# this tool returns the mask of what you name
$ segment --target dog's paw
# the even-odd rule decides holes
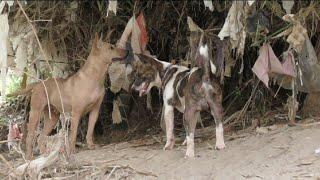
[[[194,150],[192,149],[187,149],[185,156],[186,159],[194,158]]]
[[[217,150],[221,150],[226,148],[225,143],[223,142],[221,143],[216,143],[215,149]]]
[[[175,144],[174,141],[167,141],[164,148],[162,149],[167,150],[172,150]]]
[[[72,146],[68,149],[67,150],[68,155],[69,154],[73,154],[77,153],[76,147],[72,147]]]
[[[93,150],[98,147],[97,145],[92,143],[93,144],[88,144],[87,147],[88,145],[88,149]]]

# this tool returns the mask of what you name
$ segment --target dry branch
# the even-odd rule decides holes
[[[0,158],[7,166],[10,170],[13,170],[13,166],[8,162],[2,154],[0,154]]]
[[[43,156],[31,161],[21,165],[14,170],[10,175],[11,177],[16,178],[23,176],[26,172],[27,172],[31,179],[32,178],[36,178],[40,174],[41,170],[54,164],[59,158],[59,154],[60,150],[63,145],[63,139],[64,135],[63,131],[60,131],[57,137],[56,143],[54,145],[53,143],[54,150],[50,152],[51,153],[47,156]]]

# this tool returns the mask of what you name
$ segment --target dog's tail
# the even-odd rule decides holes
[[[28,85],[26,85],[28,86],[24,89],[11,93],[5,96],[10,97],[14,97],[20,95],[26,94],[30,92],[38,83],[39,82],[34,82],[36,83],[32,83]]]
[[[211,72],[213,74],[217,73],[216,72],[216,67],[212,62],[210,59],[209,50],[208,44],[206,43],[201,43],[199,47],[198,60],[198,61],[203,62],[199,64],[201,64],[203,69],[204,69],[203,80],[209,80]]]

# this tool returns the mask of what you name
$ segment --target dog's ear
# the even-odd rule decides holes
[[[147,64],[149,64],[155,67],[160,70],[162,68],[163,68],[162,64],[154,58],[143,54],[137,54],[137,55],[142,63]]]
[[[95,33],[95,37],[93,43],[93,45],[97,46],[98,43],[100,38],[99,37],[98,33]]]
[[[98,33],[95,33],[95,37],[92,43],[92,48],[91,52],[98,52],[99,48],[98,47],[99,41],[99,37]]]
[[[101,41],[101,37],[99,37],[98,33],[95,33],[95,38],[93,40],[92,44],[92,48],[91,52],[94,53],[99,53],[100,50],[103,44],[102,39]]]
[[[153,59],[150,57],[143,54],[136,54],[139,58],[142,63],[150,63]]]

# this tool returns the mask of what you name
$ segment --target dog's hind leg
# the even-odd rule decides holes
[[[196,119],[195,114],[199,113],[194,106],[186,106],[183,119],[185,128],[186,130],[186,135],[187,149],[186,153],[185,158],[193,158],[194,156],[194,134],[197,122],[197,117]]]
[[[49,113],[48,108],[45,108],[44,113],[44,125],[43,129],[39,138],[39,144],[38,142],[40,149],[39,147],[40,151],[41,154],[45,153],[46,148],[45,139],[46,136],[50,135],[53,129],[56,125],[58,121],[60,113],[59,113],[56,111],[51,111],[51,120],[49,117]]]
[[[223,131],[223,126],[222,121],[223,113],[222,100],[222,96],[220,95],[213,95],[215,96],[210,96],[214,98],[215,99],[209,98],[207,98],[211,113],[215,120],[216,128],[216,144],[215,148],[218,150],[224,149],[225,147]]]
[[[38,94],[36,94],[37,92],[34,93],[37,95],[33,95],[31,98],[31,100],[30,104],[31,104],[29,116],[28,129],[28,134],[26,140],[26,159],[31,159],[33,155],[33,146],[35,142],[34,140],[35,134],[36,129],[40,120],[40,116],[46,104],[46,100],[45,98],[41,98],[42,96]]]
[[[27,126],[28,126],[28,132],[26,140],[26,159],[31,160],[32,156],[33,156],[33,147],[34,143],[35,131],[39,121],[41,112],[38,111],[40,110],[31,110],[29,113],[29,122]]]
[[[99,114],[100,107],[104,97],[104,95],[102,95],[100,99],[98,101],[96,105],[94,106],[89,115],[89,120],[87,133],[86,137],[87,143],[87,145],[89,149],[93,149],[95,148],[95,144],[93,142],[93,133],[96,122],[98,118]]]
[[[167,137],[166,143],[164,149],[165,150],[169,150],[173,149],[175,143],[174,132],[173,133],[174,127],[174,110],[173,106],[167,104],[169,103],[165,102],[164,105],[164,109],[163,107],[164,113],[164,118],[166,126],[166,139]]]

